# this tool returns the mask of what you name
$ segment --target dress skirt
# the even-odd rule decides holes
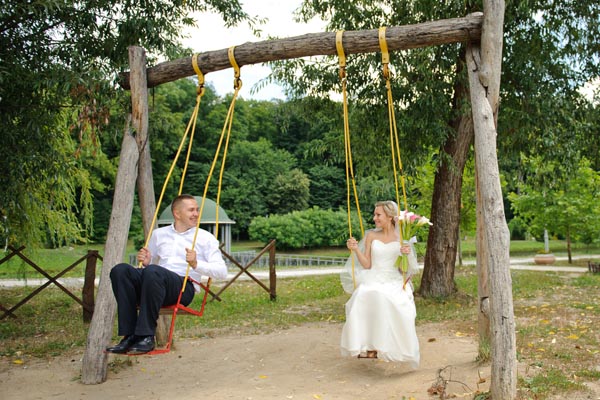
[[[366,270],[361,273],[361,282],[354,291],[345,306],[346,322],[343,328],[341,338],[341,355],[346,356],[357,356],[366,352],[375,350],[379,359],[394,362],[406,362],[413,368],[417,368],[420,360],[419,344],[415,326],[416,310],[413,294],[412,287],[409,283],[403,287],[403,278],[401,273],[395,268],[394,263],[397,257],[399,246],[399,242],[385,243],[374,241],[372,245],[372,258],[377,261],[370,270]]]

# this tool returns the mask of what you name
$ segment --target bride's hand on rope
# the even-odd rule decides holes
[[[138,262],[140,262],[145,266],[149,265],[151,261],[151,254],[149,250],[147,248],[143,247],[138,252],[137,258]]]
[[[354,250],[358,249],[358,241],[354,238],[352,237],[347,240],[347,248],[350,250]]]
[[[197,259],[196,252],[193,250],[187,248],[185,249],[186,253],[186,260],[189,265],[194,269],[196,269],[197,265]]]

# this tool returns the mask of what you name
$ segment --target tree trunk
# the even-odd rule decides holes
[[[496,132],[493,110],[486,97],[486,87],[482,85],[478,74],[481,64],[478,46],[474,45],[469,48],[467,57],[475,133],[475,148],[477,176],[481,191],[481,202],[483,235],[481,239],[486,243],[489,270],[491,350],[492,360],[490,393],[492,399],[514,399],[516,395],[516,340],[509,253],[510,239],[509,232],[505,219],[496,148]],[[487,43],[488,47],[495,43]]]
[[[146,63],[145,50],[140,47],[133,46],[129,48],[129,59],[131,70],[130,78],[131,82],[132,114],[132,121],[133,127],[136,133],[136,140],[139,152],[138,176],[137,183],[138,194],[141,210],[142,221],[145,237],[147,237],[152,228],[152,222],[155,212],[156,207],[150,147],[150,141],[148,135],[148,120],[149,116],[148,105],[148,96],[146,70]]]
[[[474,44],[469,47],[467,57],[475,136],[476,174],[480,189],[478,198],[481,220],[477,223],[482,232],[477,238],[483,242],[480,247],[486,250],[486,265],[488,274],[489,310],[492,365],[490,391],[492,399],[515,399],[517,394],[517,372],[515,327],[510,268],[510,234],[505,220],[503,200],[498,167],[496,140],[496,124],[499,101],[503,40],[503,27],[505,4],[503,0],[483,0],[484,22],[482,27],[481,48]]]
[[[473,139],[472,117],[467,113],[461,113],[459,108],[466,100],[468,88],[461,81],[460,76],[464,68],[464,59],[465,53],[463,49],[457,62],[457,82],[455,86],[455,96],[453,100],[453,108],[459,117],[450,123],[456,133],[456,137],[449,137],[442,150],[442,162],[435,176],[430,219],[434,225],[430,227],[424,264],[425,264],[419,292],[423,297],[446,297],[455,292],[454,276],[460,220],[460,212],[462,181],[463,173]]]
[[[112,209],[104,252],[103,264],[97,296],[97,302],[88,334],[85,354],[83,358],[81,380],[85,384],[95,384],[105,382],[107,375],[107,355],[103,351],[111,340],[113,328],[116,305],[112,291],[109,274],[113,266],[123,261],[125,254],[134,200],[135,182],[137,174],[138,148],[134,137],[130,131],[130,116],[127,120],[121,149],[119,166],[116,178]]]
[[[463,265],[463,255],[462,250],[463,252],[462,245],[462,232],[459,224],[459,228],[457,244],[458,265],[458,266],[462,267]]]
[[[482,196],[480,184],[475,173],[477,227],[476,228],[476,260],[478,279],[478,326],[479,348],[479,354],[482,355],[488,352],[488,348],[491,342],[490,331],[489,306],[489,289],[488,284],[489,280],[488,265],[488,253],[487,242],[485,239],[485,234],[482,204]]]
[[[129,52],[131,92],[133,121],[139,153],[139,157],[137,187],[144,233],[146,240],[154,227],[152,225],[156,209],[156,205],[150,149],[150,140],[148,136],[148,120],[149,116],[145,50],[141,47],[131,46]],[[162,314],[158,319],[156,334],[157,345],[163,345],[167,340],[170,322],[170,317]]]
[[[572,245],[570,233],[568,230],[566,237],[567,247],[568,259],[568,263],[571,264],[572,264],[572,248],[571,243]]]

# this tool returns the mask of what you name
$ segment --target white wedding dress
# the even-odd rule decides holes
[[[372,265],[371,269],[361,269],[359,282],[345,306],[346,316],[346,322],[342,330],[341,343],[341,352],[343,356],[357,356],[371,350],[376,350],[378,358],[388,361],[409,363],[412,368],[417,368],[420,360],[419,344],[415,326],[416,311],[411,283],[407,283],[403,289],[403,279],[402,275],[395,266],[395,262],[400,254],[400,242],[385,243],[378,240],[373,240],[371,246],[371,255]]]

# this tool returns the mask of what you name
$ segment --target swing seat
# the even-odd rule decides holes
[[[171,320],[169,332],[166,345],[162,348],[156,348],[150,352],[139,354],[130,354],[128,353],[125,355],[132,356],[152,355],[169,353],[171,349],[173,338],[176,318],[178,314],[191,315],[199,317],[203,316],[205,305],[207,301],[211,280],[210,277],[205,284],[188,277],[187,279],[193,282],[194,284],[199,286],[204,292],[200,308],[196,309],[181,304],[177,304],[163,307],[159,310],[159,315],[171,315]]]
[[[161,308],[159,314],[160,315],[171,315],[176,307],[177,307],[177,313],[180,314],[187,315],[202,316],[202,311],[196,310],[192,308],[186,306],[180,305],[179,306],[175,305],[170,305],[172,306],[166,306]]]
[[[201,308],[197,310],[191,307],[180,304],[176,304],[168,306],[161,307],[158,315],[168,315],[172,314],[177,307],[177,313],[181,313],[185,315],[192,315],[201,317],[203,315],[204,307],[207,297],[209,292],[210,280],[205,284],[204,284],[189,277],[187,279],[196,285],[198,285],[204,293]]]

